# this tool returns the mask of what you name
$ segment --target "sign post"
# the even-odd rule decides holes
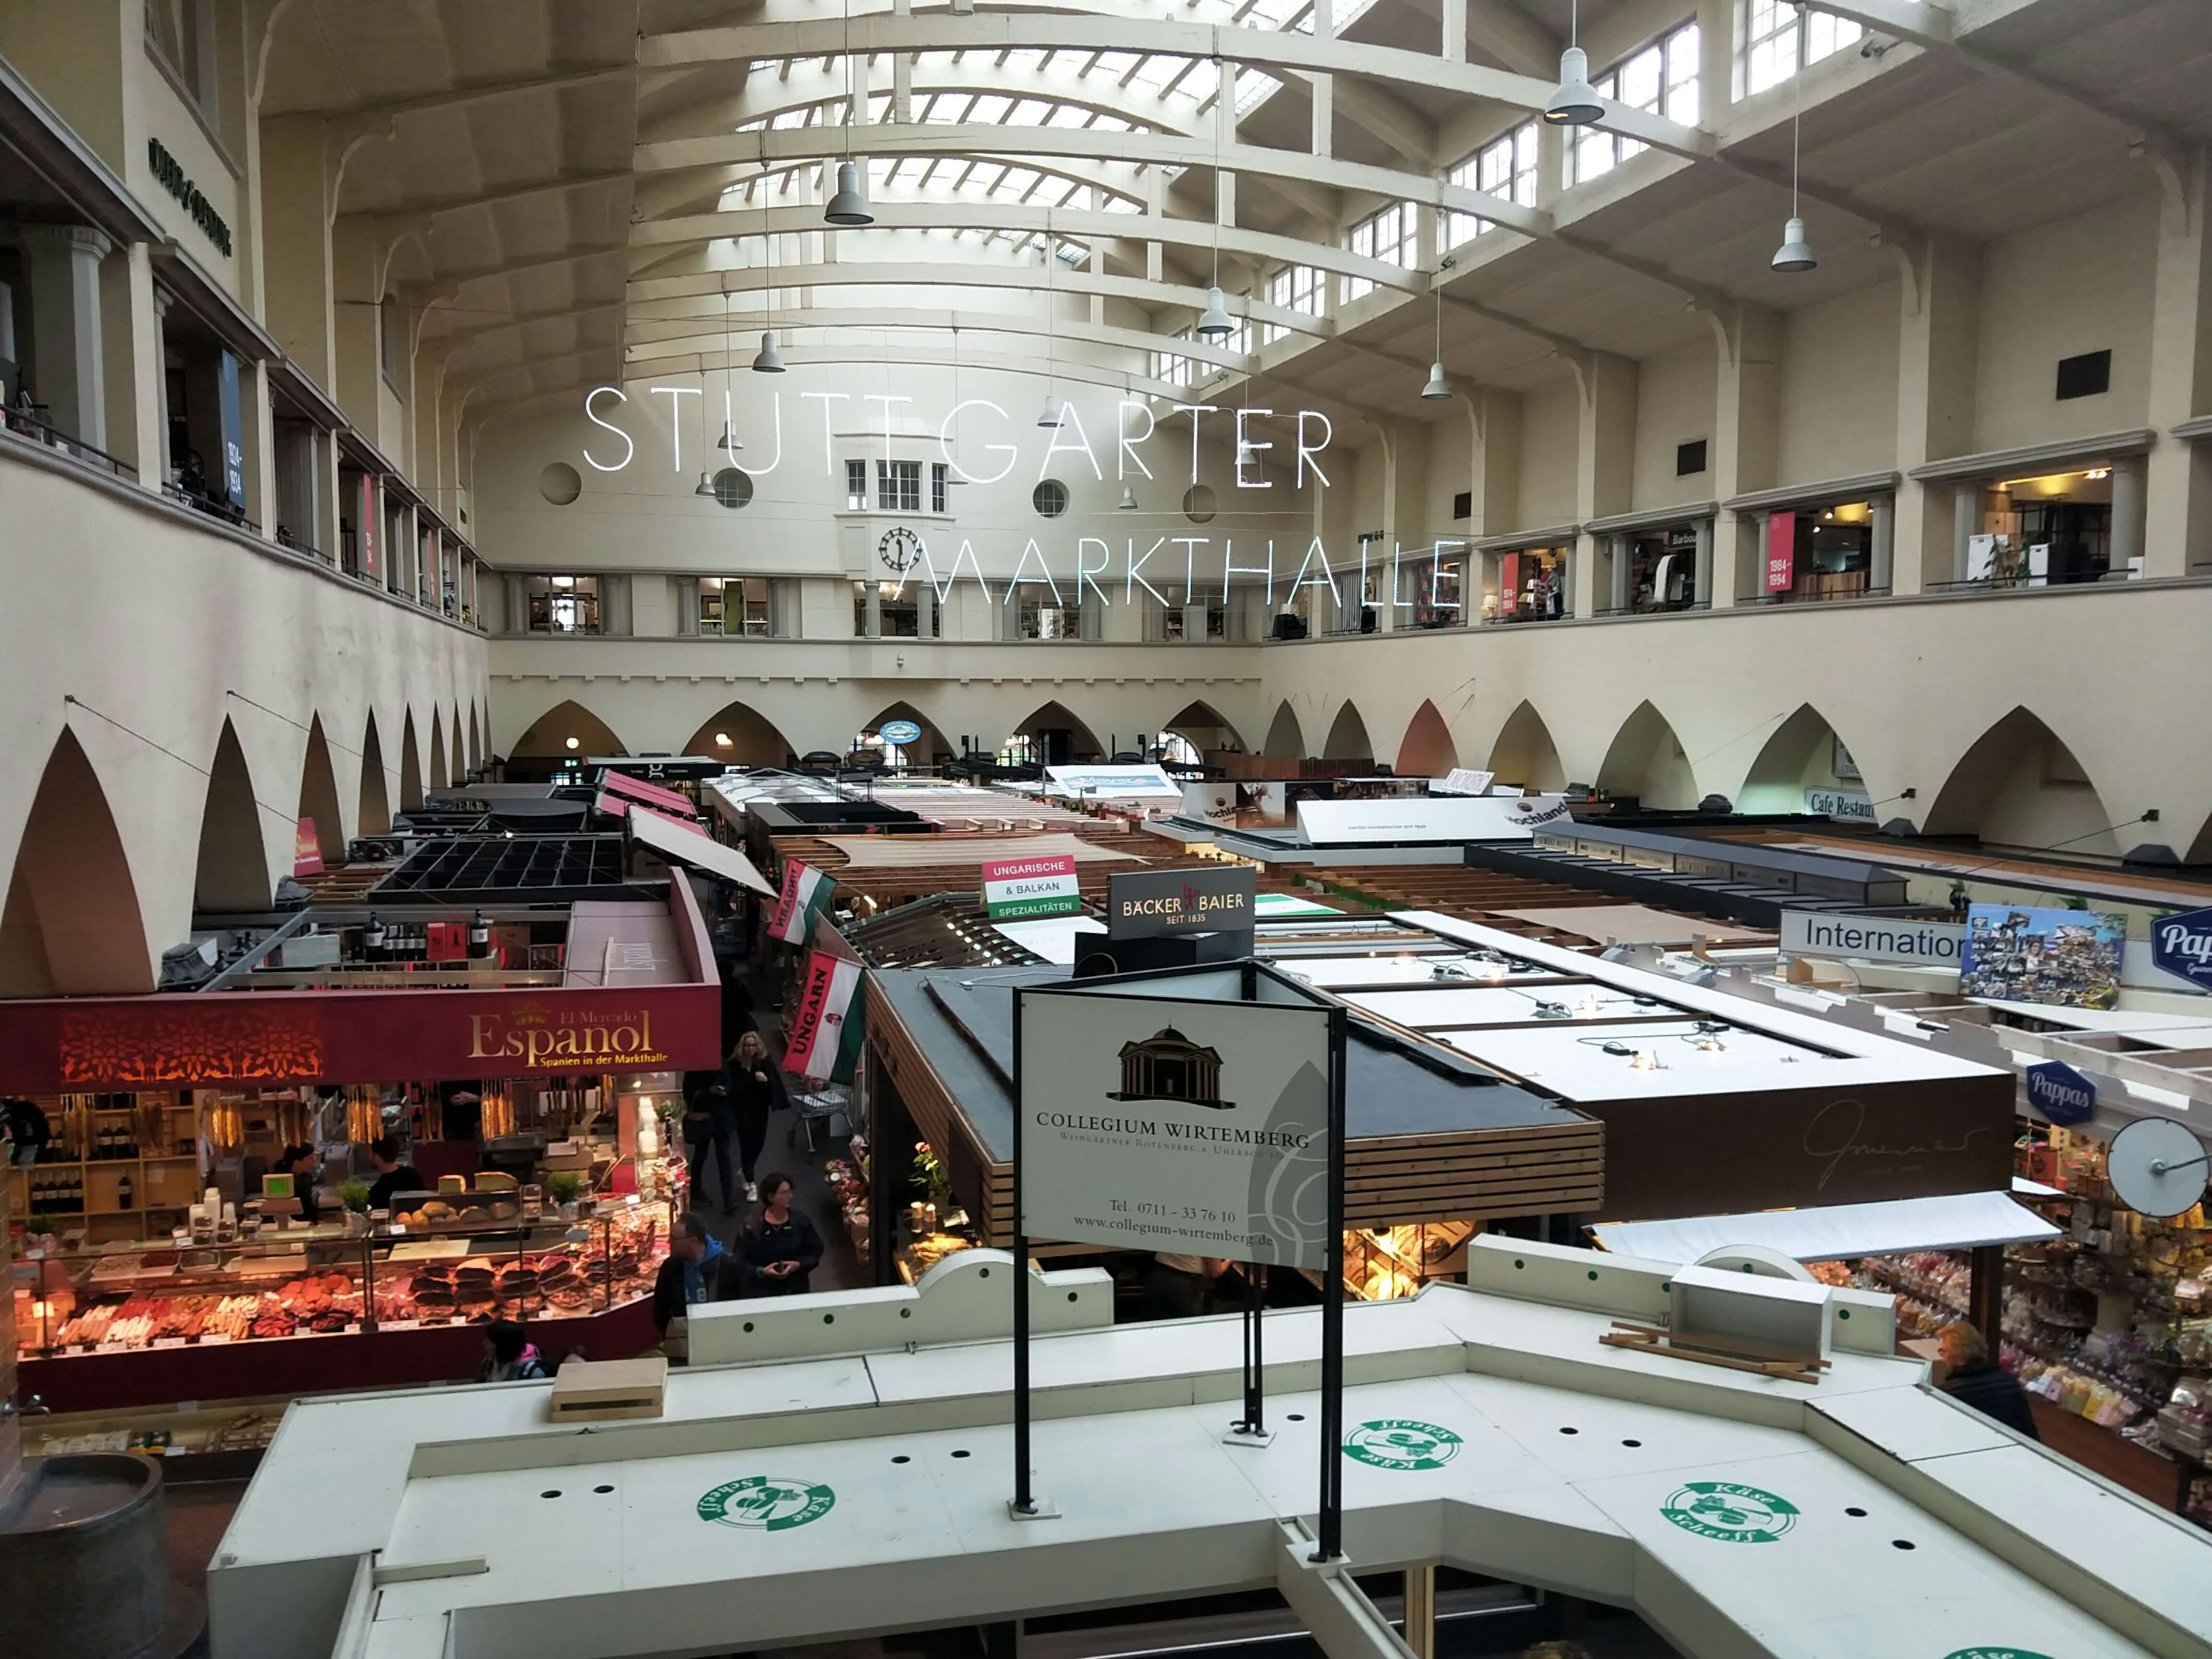
[[[1009,1508],[1015,1518],[1043,1518],[1057,1512],[1036,1490],[1031,1437],[1028,1250],[1031,1237],[1167,1251],[1244,1262],[1248,1288],[1243,1413],[1224,1437],[1227,1444],[1266,1444],[1259,1283],[1270,1265],[1318,1272],[1324,1277],[1320,1542],[1326,1559],[1340,1553],[1344,1063],[1346,1012],[1300,982],[1249,959],[1017,988],[1014,1000],[1014,1494]]]

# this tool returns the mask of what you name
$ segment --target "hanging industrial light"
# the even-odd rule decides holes
[[[824,212],[825,222],[837,227],[860,227],[872,224],[875,219],[868,204],[857,163],[848,159],[839,163],[837,188]]]
[[[726,452],[738,452],[743,450],[744,445],[735,434],[733,423],[726,421],[722,434],[718,442],[718,448]]]
[[[861,227],[874,222],[857,163],[851,157],[851,131],[855,117],[855,82],[850,43],[850,8],[848,0],[844,10],[845,46],[843,54],[848,82],[848,95],[843,121],[848,156],[839,163],[836,189],[824,211],[825,222],[836,227]]]
[[[1563,126],[1595,125],[1604,115],[1603,103],[1588,79],[1588,56],[1578,46],[1578,3],[1571,11],[1571,41],[1561,55],[1559,81],[1541,113],[1547,124]]]
[[[1221,339],[1234,332],[1235,325],[1226,310],[1224,295],[1219,283],[1220,218],[1223,188],[1221,170],[1220,119],[1217,117],[1215,126],[1216,155],[1213,179],[1214,203],[1211,279],[1205,307],[1194,326],[1194,333],[1207,339]],[[1214,60],[1217,86],[1216,99],[1233,94],[1233,88],[1225,94],[1220,85],[1222,65],[1218,55]]]
[[[712,471],[702,471],[697,485],[695,490],[695,495],[702,497],[714,497],[717,493],[713,480]]]
[[[1800,166],[1800,132],[1802,119],[1802,77],[1801,74],[1797,108],[1793,112],[1792,141],[1792,210],[1785,227],[1784,240],[1770,263],[1776,271],[1792,273],[1816,269],[1818,261],[1808,241],[1806,223],[1801,215],[1799,198]]]
[[[1061,423],[1066,408],[1064,402],[1053,392],[1048,390],[1036,423],[1039,428],[1056,429]]]
[[[1225,295],[1218,283],[1208,289],[1206,304],[1195,326],[1195,332],[1209,338],[1218,338],[1228,336],[1234,331],[1235,325],[1225,307]]]
[[[730,453],[741,451],[744,446],[736,434],[731,412],[732,387],[731,379],[733,355],[732,338],[732,297],[726,285],[723,291],[725,304],[725,386],[726,421],[717,447]]]
[[[1434,289],[1435,304],[1435,357],[1432,362],[1429,380],[1419,393],[1421,399],[1432,401],[1449,399],[1452,395],[1442,360],[1441,314],[1441,271],[1433,280],[1440,285]]]
[[[1122,489],[1117,510],[1137,510],[1139,507],[1139,503],[1131,485],[1125,483]]]
[[[757,374],[780,374],[783,373],[783,356],[775,348],[775,331],[772,328],[761,331],[760,349],[753,354],[753,373]]]

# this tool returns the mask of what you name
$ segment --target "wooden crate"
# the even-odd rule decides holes
[[[554,1379],[549,1402],[549,1417],[555,1422],[611,1420],[659,1417],[663,1414],[667,1364],[665,1357],[655,1355],[632,1359],[598,1362],[571,1360],[562,1364]]]

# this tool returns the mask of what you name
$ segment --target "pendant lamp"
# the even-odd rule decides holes
[[[861,227],[874,223],[874,217],[868,204],[857,162],[848,159],[839,163],[837,189],[825,209],[824,218],[829,224],[840,227]]]
[[[1431,363],[1430,378],[1419,394],[1423,400],[1442,400],[1449,398],[1452,393],[1441,361]]]
[[[1055,429],[1062,423],[1065,404],[1053,392],[1048,391],[1036,422],[1039,428]]]
[[[1217,285],[1209,287],[1206,307],[1195,325],[1195,333],[1209,338],[1223,338],[1234,331],[1235,325],[1225,307],[1225,297],[1222,289]]]
[[[1139,507],[1139,503],[1131,485],[1125,483],[1121,491],[1121,497],[1118,506],[1118,510],[1137,510]]]
[[[713,480],[713,473],[709,471],[702,471],[694,494],[701,497],[714,497],[717,494]]]
[[[779,353],[775,333],[772,330],[763,331],[759,349],[751,365],[752,372],[764,374],[781,374],[787,371]]]
[[[1578,3],[1571,10],[1570,43],[1561,54],[1559,82],[1541,112],[1544,122],[1557,126],[1593,125],[1603,118],[1603,103],[1589,81],[1587,55],[1578,45]]]
[[[743,450],[744,445],[735,434],[733,424],[726,421],[725,427],[717,446],[720,449],[726,452],[738,452]]]
[[[1778,272],[1793,273],[1816,269],[1818,262],[1808,243],[1806,223],[1801,215],[1799,196],[1802,108],[1802,76],[1801,73],[1798,109],[1793,112],[1792,144],[1792,210],[1786,224],[1783,243],[1771,260],[1771,268]]]

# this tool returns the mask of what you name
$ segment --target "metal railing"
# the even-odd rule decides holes
[[[176,483],[164,480],[161,490],[165,499],[207,515],[233,527],[243,529],[257,536],[261,532],[259,524],[246,515],[242,508],[227,501],[198,495]]]
[[[119,478],[129,477],[134,471],[118,458],[65,432],[43,417],[44,405],[19,404],[0,411],[7,430],[40,443],[60,453],[87,463]]]

